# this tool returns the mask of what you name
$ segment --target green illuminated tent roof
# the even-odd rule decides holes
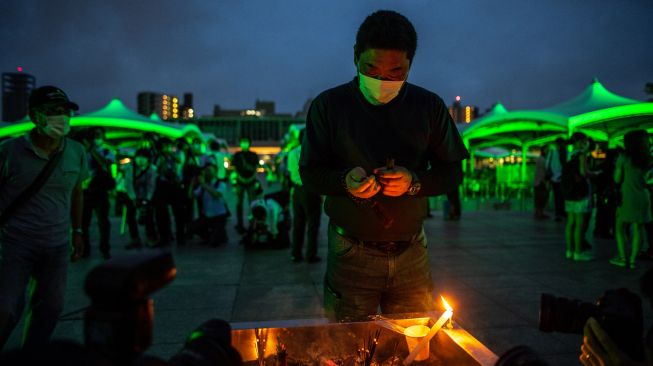
[[[572,131],[583,131],[598,139],[611,140],[622,135],[630,129],[640,128],[649,130],[653,129],[653,104],[623,97],[609,91],[595,78],[591,85],[586,88],[584,92],[567,102],[552,107],[547,110],[565,113],[569,116],[569,126]]]
[[[475,145],[482,144],[486,146],[492,146],[493,142],[498,144],[495,146],[521,146],[529,141],[536,140],[548,135],[563,133],[567,131],[567,118],[559,114],[544,111],[528,110],[508,111],[502,104],[498,103],[494,107],[491,112],[480,118],[472,122],[462,133],[464,139],[471,142]]]
[[[620,96],[609,91],[595,78],[591,84],[580,94],[570,100],[542,110],[545,111],[571,117],[594,111],[620,106],[643,103],[640,101],[631,99]]]
[[[538,110],[509,111],[497,109],[476,120],[462,131],[463,138],[474,146],[486,147],[493,146],[515,146],[545,143],[559,136],[567,135],[574,131],[583,131],[593,138],[601,140],[611,140],[622,135],[628,130],[635,128],[643,128],[653,132],[653,103],[648,103],[620,96],[609,91],[595,78],[590,85],[576,97],[552,107]]]
[[[118,99],[114,99],[104,107],[98,110],[77,116],[71,118],[71,126],[76,127],[87,127],[98,126],[106,128],[107,132],[107,138],[111,140],[132,140],[139,139],[144,132],[153,132],[174,139],[186,136],[202,136],[200,129],[194,124],[181,124],[164,122],[159,120],[157,121],[141,115],[129,109]],[[24,121],[0,125],[0,138],[19,135],[29,131],[33,126],[32,122]]]

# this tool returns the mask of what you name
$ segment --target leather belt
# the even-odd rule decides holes
[[[352,235],[348,231],[343,228],[331,223],[330,225],[336,233],[343,237],[357,242],[364,247],[370,248],[387,254],[397,255],[402,253],[409,247],[412,242],[410,241],[367,241],[361,240]]]

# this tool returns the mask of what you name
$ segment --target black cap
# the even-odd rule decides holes
[[[75,111],[79,110],[79,106],[75,103],[70,101],[68,97],[63,90],[54,86],[42,86],[32,91],[29,98],[29,108],[37,108],[47,104],[48,105],[64,105]]]

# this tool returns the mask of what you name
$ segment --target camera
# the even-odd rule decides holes
[[[642,303],[640,297],[626,289],[622,288],[607,291],[594,303],[560,297],[544,293],[541,296],[539,323],[539,329],[544,332],[558,332],[578,334],[583,334],[583,328],[589,317],[594,317],[619,348],[634,360],[644,361],[643,340],[643,318]]]
[[[5,365],[48,364],[69,365],[144,365],[196,366],[211,365],[238,366],[242,365],[242,359],[237,350],[231,346],[231,328],[226,321],[215,319],[208,320],[193,331],[180,351],[167,362],[145,353],[152,340],[152,329],[154,312],[152,300],[149,295],[171,282],[176,277],[176,269],[172,256],[168,251],[153,251],[113,258],[92,269],[86,277],[85,290],[92,302],[84,314],[84,345],[71,341],[55,340],[37,352],[21,350],[17,350],[0,354],[0,364]]]

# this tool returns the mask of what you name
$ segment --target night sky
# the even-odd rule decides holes
[[[611,91],[630,98],[645,100],[644,84],[653,81],[653,1],[572,0],[450,1],[422,0],[389,1],[355,0],[255,0],[102,1],[84,0],[65,1],[2,0],[0,4],[0,72],[12,72],[19,66],[36,77],[38,85],[52,84],[60,86],[80,105],[82,113],[98,109],[117,96],[135,110],[137,93],[141,91],[164,92],[181,96],[185,91],[194,93],[196,115],[210,115],[216,102],[224,109],[253,108],[256,99],[277,101],[277,112],[294,113],[301,109],[306,100],[323,90],[350,80],[355,74],[352,49],[357,29],[367,14],[379,9],[398,10],[412,21],[418,33],[418,48],[408,80],[436,92],[449,104],[460,94],[465,104],[477,105],[483,111],[498,100],[509,109],[546,108],[580,94],[595,75]]]

